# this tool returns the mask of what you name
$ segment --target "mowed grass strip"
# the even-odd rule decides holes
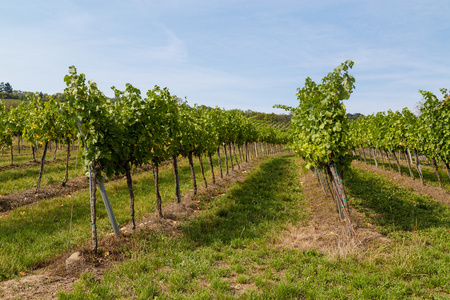
[[[391,181],[359,168],[352,167],[345,176],[345,183],[347,188],[350,204],[365,215],[366,221],[374,225],[381,232],[396,242],[377,252],[372,253],[371,261],[383,268],[390,281],[380,285],[377,290],[384,285],[396,291],[402,291],[396,286],[404,284],[403,293],[399,294],[386,294],[393,298],[393,296],[432,299],[450,299],[450,207],[431,200],[426,196],[417,194],[410,190],[399,187]]]
[[[32,161],[32,154],[31,150],[29,146],[25,148],[21,149],[21,153],[19,154],[16,145],[13,151],[13,162],[16,166],[26,162]],[[0,166],[9,166],[11,163],[10,153],[10,149],[3,148],[4,155],[0,155]],[[58,149],[56,153],[56,159],[65,159],[67,154],[67,147],[65,144],[61,150],[58,145]],[[41,160],[43,151],[44,150],[39,147],[35,154],[36,160]],[[54,147],[52,147],[52,150],[48,150],[46,160],[53,160],[54,151]],[[76,154],[77,149],[73,149],[71,145],[71,158],[73,158]]]
[[[422,174],[424,177],[424,183],[434,186],[439,187],[439,183],[433,166],[429,163],[424,163],[422,160],[421,165]],[[441,162],[439,165],[439,175],[444,186],[446,190],[450,190],[450,179],[444,167]],[[400,166],[402,173],[405,177],[405,180],[412,180],[410,177],[409,169],[404,160],[401,160]],[[389,163],[385,160],[387,160],[385,157],[384,167],[386,170],[390,170],[393,172],[398,173],[398,168],[395,162],[391,161],[391,165],[389,168]],[[411,170],[416,180],[421,180],[415,164],[411,165]],[[371,158],[366,158],[367,164],[375,165],[375,161]],[[379,168],[383,168],[383,164],[380,158],[377,160]]]
[[[0,195],[3,195],[20,192],[30,189],[36,188],[40,170],[40,164],[30,166],[13,168],[6,170],[0,172]],[[45,163],[41,183],[41,187],[45,187],[51,185],[61,184],[65,177],[65,166],[66,162],[61,160],[61,161],[54,162],[50,159],[50,163]],[[79,176],[85,175],[85,171],[82,164],[82,156],[78,155],[78,164],[74,158],[69,161],[69,180]],[[77,166],[76,173],[75,172],[75,166]]]
[[[427,199],[419,200],[415,194],[398,188],[390,182],[369,173],[353,169],[346,173],[346,184],[353,204],[360,210],[374,210],[375,195],[379,194],[377,202],[389,202],[395,195],[408,202],[424,201],[424,205],[436,215],[427,214],[417,222],[417,228],[410,229],[407,222],[394,228],[393,222],[380,220],[379,214],[370,219],[379,230],[389,233],[390,242],[374,244],[371,248],[356,249],[346,256],[329,255],[320,249],[298,250],[280,244],[280,236],[287,225],[304,226],[309,217],[305,206],[315,203],[304,199],[298,184],[298,160],[292,156],[269,158],[259,169],[253,170],[243,183],[239,183],[226,194],[205,204],[206,211],[198,217],[181,225],[182,235],[174,236],[159,232],[147,231],[133,237],[133,241],[121,250],[129,255],[129,260],[106,272],[101,279],[90,273],[83,274],[72,293],[59,293],[59,299],[287,299],[448,299],[450,295],[450,262],[449,245],[450,233],[446,221],[447,211],[445,207],[435,208],[434,203],[428,203]],[[400,214],[387,220],[404,219]]]
[[[410,190],[399,187],[391,181],[368,171],[353,166],[346,175],[346,183],[352,199],[350,199],[352,205],[364,212],[371,222],[379,226],[381,232],[387,234],[391,233],[418,230],[425,230],[439,228],[450,229],[450,207],[431,200],[426,196],[416,194]],[[411,180],[408,177],[404,180]]]
[[[72,202],[73,200],[73,218],[71,247],[78,246],[88,241],[91,235],[90,226],[90,206],[89,191],[75,193],[71,198],[67,196],[54,198],[14,209],[6,213],[0,214],[0,281],[16,276],[20,272],[27,272],[42,265],[65,252],[69,233],[69,226]],[[135,219],[141,219],[147,214],[155,211],[156,203],[154,191],[154,184],[152,172],[141,172],[133,175],[133,189],[135,196]],[[129,197],[126,180],[111,181],[105,184],[119,226],[130,222]],[[174,179],[171,163],[161,167],[160,176],[160,192],[164,202],[172,201],[175,197]],[[99,191],[97,189],[97,225],[100,238],[106,234],[112,231]],[[192,188],[191,173],[186,159],[180,159],[179,166],[180,187],[182,192],[186,192]],[[195,164],[198,185],[203,186],[199,165]],[[208,166],[205,171],[208,182],[212,182]],[[217,157],[214,161],[216,177],[218,172]],[[77,169],[83,169],[79,165]]]

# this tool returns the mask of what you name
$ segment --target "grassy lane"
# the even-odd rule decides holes
[[[81,245],[90,239],[90,222],[89,191],[76,192],[72,197],[58,197],[18,208],[0,215],[0,280],[13,277],[20,272],[27,272],[47,262],[53,258],[60,256],[66,250],[72,201],[73,199],[74,210],[72,232],[72,246]],[[133,175],[133,189],[135,196],[135,214],[137,221],[149,213],[155,211],[156,203],[154,193],[153,172],[143,172]],[[111,181],[105,184],[119,226],[129,222],[130,218],[129,207],[129,198],[126,180]],[[164,202],[168,202],[175,198],[173,173],[171,164],[161,167],[160,176],[160,192]],[[112,230],[102,201],[99,192],[97,191],[98,202],[97,207],[97,225],[100,238]],[[190,171],[187,160],[183,158],[179,164],[180,186],[182,193],[188,191],[192,188]],[[203,186],[199,165],[195,164],[198,185]],[[209,167],[204,169],[208,182],[211,182]],[[214,159],[215,171],[218,177],[217,159]]]
[[[10,169],[0,172],[0,195],[5,195],[7,194],[21,192],[29,189],[36,188],[40,170],[40,164],[29,166]],[[51,164],[45,164],[41,183],[41,187],[52,185],[59,184],[64,180],[65,174],[65,160],[53,163],[50,159]],[[84,170],[81,155],[78,159],[76,174],[75,173],[75,168],[76,162],[74,158],[69,161],[69,179],[84,175]]]
[[[345,182],[348,189],[350,203],[359,211],[364,213],[367,222],[375,225],[377,229],[396,242],[392,245],[387,245],[385,249],[373,253],[372,261],[375,265],[381,267],[386,278],[376,289],[396,290],[403,285],[403,293],[398,294],[399,298],[410,297],[437,299],[450,299],[450,207],[443,205],[431,200],[424,196],[416,194],[410,190],[398,187],[393,182],[361,169],[352,167],[346,176]],[[385,294],[395,298],[395,294]]]
[[[434,168],[430,165],[425,165],[421,161],[421,167],[424,178],[424,183],[434,186],[439,187],[439,183],[435,173]],[[439,173],[442,183],[446,190],[450,190],[450,180],[444,166],[443,167],[440,163],[439,168]],[[400,166],[402,173],[406,180],[413,180],[410,176],[409,170],[407,165],[405,161],[401,161]],[[398,175],[398,169],[396,163],[391,161],[391,168],[385,158],[384,166],[386,170],[390,170]],[[416,180],[420,181],[419,174],[414,163],[414,165],[411,165],[411,169],[414,175]],[[367,158],[367,164],[375,166],[375,162],[372,158]],[[383,170],[383,164],[379,158],[378,161],[379,168]]]
[[[32,155],[31,151],[28,146],[26,149],[22,149],[20,155],[15,146],[14,151],[13,162],[20,165],[21,163],[28,162],[32,160]],[[0,166],[9,166],[11,162],[10,153],[10,149],[4,149],[4,154],[0,156]],[[65,144],[62,150],[58,148],[56,155],[56,159],[65,159],[67,154],[67,147]],[[39,148],[35,154],[36,161],[42,158],[43,149]],[[46,160],[53,160],[54,149],[52,146],[52,151],[48,150]],[[71,158],[75,157],[77,150],[71,148]]]
[[[354,168],[345,177],[352,203],[358,210],[367,212],[368,218],[379,230],[388,233],[390,242],[378,244],[368,248],[358,249],[347,256],[329,256],[320,249],[298,250],[282,245],[279,238],[289,224],[304,226],[308,219],[307,206],[315,203],[303,198],[299,184],[299,163],[293,155],[268,159],[259,168],[252,171],[243,183],[237,183],[228,193],[211,201],[202,200],[206,210],[196,218],[181,224],[181,235],[169,235],[163,232],[143,231],[121,250],[130,259],[108,271],[100,279],[91,273],[83,274],[72,293],[60,293],[60,299],[183,299],[406,299],[448,299],[450,295],[450,233],[448,208],[437,205],[374,175]],[[412,206],[416,209],[416,219],[411,217]],[[414,220],[412,229],[410,220]]]
[[[357,168],[352,167],[348,175],[347,180],[353,206],[364,212],[371,222],[379,226],[381,232],[386,234],[403,232],[432,230],[437,228],[450,229],[450,208],[429,199],[425,196],[418,195],[409,190],[399,187],[389,180],[367,171]]]

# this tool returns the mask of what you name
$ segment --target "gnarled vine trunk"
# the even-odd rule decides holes
[[[399,160],[396,155],[395,152],[396,151],[393,151],[391,152],[394,157],[398,168],[398,173],[399,171],[400,175],[404,175],[402,173],[401,167],[399,161]]]
[[[153,162],[152,161],[154,178],[155,192],[158,216],[161,218],[163,218],[162,209],[162,201],[159,189],[159,165],[157,162]]]
[[[200,168],[202,175],[203,181],[204,179],[205,188],[207,188],[207,182],[204,172],[204,168],[201,154],[199,154],[198,157]]]
[[[178,165],[177,160],[177,156],[175,155],[173,155],[172,160],[173,169],[175,184],[175,191],[178,205],[179,204],[181,203],[181,195],[179,182]]]
[[[220,151],[220,147],[219,146],[217,150],[218,160],[219,170],[221,178],[223,178],[223,173],[221,161]]]
[[[212,176],[212,181],[214,185],[216,183],[215,180],[214,168],[213,167],[212,154],[210,153],[208,153],[208,160],[210,167],[211,174]]]
[[[445,166],[446,168],[447,174],[450,180],[450,170],[449,163],[445,162]]]
[[[67,151],[66,160],[65,173],[65,177],[62,183],[63,188],[66,184],[68,180],[68,171],[69,167],[70,151],[70,140],[68,140],[67,143]]]
[[[382,151],[379,149],[378,149],[381,159],[384,171],[386,169],[383,155]]]
[[[442,189],[445,189],[442,182],[440,177],[439,172],[438,166],[435,158],[432,158],[432,163],[435,170],[436,177],[437,177],[439,184]]]
[[[197,193],[197,187],[195,173],[193,162],[192,151],[188,153],[188,159],[191,172],[192,181],[194,190],[194,195],[198,194]]]
[[[35,151],[36,153],[36,148],[33,144],[33,146],[31,146],[32,150],[32,158],[33,162],[36,162]]]
[[[240,170],[240,166],[236,153],[236,146],[235,144],[233,148],[235,160],[239,170]]]
[[[422,185],[425,185],[424,181],[424,177],[421,169],[420,162],[417,150],[413,149],[415,150],[413,150],[416,162],[416,167],[418,171],[419,175],[419,176],[421,180]]]
[[[13,166],[13,145],[11,145],[10,148],[10,154],[11,162],[11,166]]]
[[[56,143],[55,141],[55,147],[53,155],[53,160],[56,160],[56,156],[58,145],[57,141]]]
[[[408,154],[406,150],[405,149],[404,153],[406,157],[408,167],[410,175],[413,180],[415,180],[415,177],[412,171],[411,166],[410,160]]]
[[[376,152],[374,147],[371,148],[373,157],[374,159],[375,165],[378,169],[378,163],[376,155]]]
[[[388,163],[391,171],[392,170],[393,170],[390,159],[389,153],[385,150],[384,151],[388,159]]]
[[[42,158],[41,163],[40,171],[37,185],[36,189],[36,193],[38,193],[40,188],[41,181],[43,173],[43,172],[45,161],[47,151],[48,143],[49,143],[48,140],[45,144]]]
[[[248,157],[249,153],[248,148],[248,144],[249,143],[245,142],[245,161],[248,162]]]
[[[229,153],[230,161],[231,165],[231,169],[234,170],[233,155],[231,147],[231,142],[229,145],[228,143]]]
[[[128,162],[125,164],[126,178],[127,182],[127,186],[129,193],[129,202],[130,214],[132,223],[132,227],[133,231],[136,227],[135,220],[135,213],[134,204],[135,200],[134,195],[132,183],[132,179],[131,172],[130,164]]]
[[[226,165],[226,175],[229,175],[229,170],[228,161],[227,152],[226,145],[225,143],[224,148],[225,159]]]

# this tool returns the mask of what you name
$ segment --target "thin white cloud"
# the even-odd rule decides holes
[[[335,67],[347,59],[355,60],[354,74],[356,79],[356,91],[346,106],[366,114],[373,110],[386,110],[390,107],[407,106],[418,97],[418,88],[435,91],[449,85],[448,41],[445,35],[449,28],[450,5],[445,1],[349,1],[257,1],[150,1],[136,0],[124,2],[115,0],[107,3],[100,1],[57,1],[13,2],[5,4],[5,17],[0,23],[5,29],[1,36],[9,42],[0,47],[0,81],[8,81],[17,89],[57,92],[64,88],[63,78],[69,65],[74,64],[108,94],[110,86],[123,87],[127,81],[144,90],[151,88],[156,84],[169,87],[175,94],[203,104],[274,111],[271,106],[277,103],[296,105],[296,88],[302,86],[307,75],[317,82]]]
[[[162,61],[172,64],[179,63],[183,63],[187,62],[188,58],[188,52],[184,42],[168,29],[164,29],[167,36],[167,40],[166,44],[160,46],[150,45],[139,47],[139,46],[133,51],[137,58],[135,59],[142,60],[142,63],[149,62],[154,62],[159,63]]]

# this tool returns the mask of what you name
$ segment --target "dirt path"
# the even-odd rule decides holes
[[[450,205],[450,193],[444,190],[439,187],[428,185],[423,186],[419,179],[413,180],[407,175],[402,176],[397,172],[388,170],[384,170],[380,167],[377,168],[376,166],[367,164],[357,161],[353,161],[352,166],[374,173],[382,177],[389,179],[402,188],[409,189],[420,195],[428,195],[430,199],[434,200],[442,204]]]
[[[133,231],[130,224],[121,228],[122,236],[116,237],[111,233],[99,242],[99,251],[95,255],[90,249],[90,242],[78,249],[72,249],[70,253],[76,256],[66,267],[66,254],[50,262],[47,267],[36,270],[30,274],[24,274],[18,278],[0,282],[0,299],[56,299],[59,290],[70,291],[81,274],[91,272],[99,277],[109,268],[125,259],[122,254],[117,251],[118,246],[132,242],[131,235],[144,230],[163,231],[169,234],[179,235],[178,225],[183,222],[197,215],[201,209],[201,199],[211,199],[226,192],[234,182],[245,180],[246,173],[258,166],[262,159],[256,159],[248,163],[241,163],[240,170],[235,167],[234,171],[230,170],[230,175],[222,179],[216,173],[216,185],[209,184],[207,189],[200,187],[197,196],[194,196],[192,191],[182,196],[182,204],[171,203],[163,207],[164,218],[160,220],[155,212],[136,223],[137,229]]]
[[[83,176],[73,179],[69,180],[64,187],[60,184],[48,186],[40,188],[39,193],[35,193],[36,189],[35,188],[16,193],[0,196],[0,213],[8,211],[18,207],[30,204],[55,197],[67,195],[72,194],[75,192],[85,189],[89,188],[89,181],[87,176]]]
[[[286,233],[280,238],[279,242],[282,247],[304,250],[315,249],[335,259],[349,255],[365,256],[368,248],[372,248],[384,243],[392,242],[385,236],[373,229],[373,225],[364,221],[365,219],[363,215],[359,213],[350,206],[350,211],[351,221],[356,233],[356,237],[350,237],[347,223],[339,218],[336,208],[330,194],[326,195],[319,184],[314,172],[310,171],[305,174],[301,171],[299,179],[305,199],[309,204],[307,209],[310,211],[311,218],[308,222],[307,226],[289,226]]]

